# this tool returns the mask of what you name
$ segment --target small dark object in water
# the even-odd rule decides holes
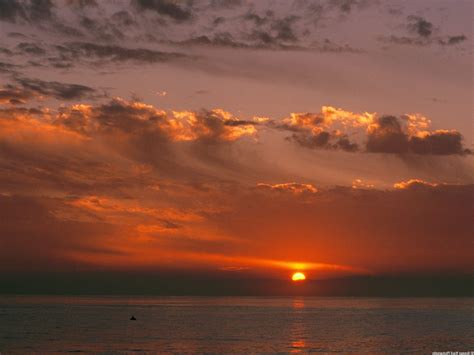
[[[135,320],[137,319],[133,316],[129,319],[131,320]]]

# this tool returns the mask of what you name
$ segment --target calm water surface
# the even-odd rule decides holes
[[[330,352],[334,351],[351,352],[401,352],[474,351],[474,299],[405,299],[327,298],[177,297],[24,297],[0,296],[0,352],[132,352],[136,351],[191,352]],[[136,321],[128,320],[134,314]]]

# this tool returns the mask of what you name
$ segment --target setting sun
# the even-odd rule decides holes
[[[292,275],[292,281],[302,281],[306,279],[306,276],[304,274],[300,272],[297,272]]]

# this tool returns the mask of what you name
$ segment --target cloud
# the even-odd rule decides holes
[[[319,190],[310,184],[304,184],[291,182],[289,183],[272,184],[262,183],[258,183],[257,188],[265,190],[280,192],[289,192],[294,194],[311,193],[315,193]]]
[[[462,137],[460,133],[456,131],[438,130],[432,132],[424,131],[420,131],[412,134],[402,126],[404,120],[393,116],[383,116],[378,118],[374,124],[369,127],[366,146],[367,152],[404,154],[411,153],[422,155],[461,155],[471,153],[468,149],[464,148],[462,144]]]
[[[10,106],[12,99],[24,99],[13,92],[17,96],[4,94],[3,98],[7,106],[0,109],[0,170],[5,169],[0,183],[4,188],[24,191],[33,190],[38,181],[43,181],[43,186],[53,187],[58,184],[72,193],[98,188],[118,194],[133,186],[157,186],[152,170],[160,171],[161,178],[187,179],[196,173],[196,177],[225,175],[227,171],[235,172],[242,168],[234,157],[233,143],[248,137],[255,138],[257,122],[242,120],[221,109],[195,111],[165,111],[144,103],[116,98],[107,102],[94,105],[87,104],[61,105],[58,109]]]
[[[178,3],[171,0],[135,0],[134,2],[137,7],[142,10],[150,10],[155,12],[159,14],[173,19],[177,21],[186,21],[192,19],[192,14],[189,9],[184,8]]]
[[[340,149],[349,152],[353,152],[358,151],[358,144],[352,142],[345,136],[340,136],[339,134],[326,132],[327,131],[322,131],[318,133],[295,133],[290,136],[289,139],[294,141],[304,147],[311,148],[336,149],[334,150]]]
[[[51,0],[27,0],[23,1],[15,0],[4,0],[0,2],[0,20],[11,22],[16,22],[20,19],[31,23],[49,20],[53,16],[52,11],[54,5]]]
[[[84,85],[63,83],[55,81],[46,81],[35,79],[20,77],[15,78],[16,83],[20,85],[23,92],[31,97],[35,96],[46,97],[51,97],[60,100],[68,100],[91,99],[100,96],[96,90]],[[14,86],[10,85],[9,87],[14,90]]]
[[[424,187],[433,188],[434,188],[440,185],[439,184],[425,181],[420,179],[409,179],[409,180],[396,183],[392,186],[396,189],[404,190],[408,189]]]
[[[32,97],[31,93],[24,90],[22,90],[14,88],[3,88],[5,89],[0,89],[0,104],[6,104],[6,103],[14,105],[25,104],[27,100],[31,98]]]
[[[15,0],[6,0],[0,2],[0,20],[14,22],[17,17],[18,16],[22,16],[24,15],[24,11],[21,5]]]
[[[224,8],[226,9],[241,6],[245,3],[244,2],[243,0],[211,0],[210,2],[210,6],[213,8],[217,9]]]
[[[440,31],[432,23],[422,17],[416,16],[408,16],[407,20],[408,22],[405,26],[407,30],[411,35],[393,35],[386,37],[380,37],[379,39],[384,42],[400,45],[425,46],[434,44],[445,45],[457,45],[468,39],[464,34],[458,35],[454,35],[444,36],[437,34]]]
[[[167,112],[137,101],[127,101],[119,98],[115,98],[107,103],[96,106],[86,105],[75,105],[68,108],[64,108],[55,123],[90,135],[96,132],[111,133],[118,131],[132,135],[136,133],[141,134],[149,133],[173,141],[193,141],[197,140],[228,141],[233,141],[245,136],[251,136],[256,134],[256,122],[244,121],[221,109],[203,110],[198,112],[190,111],[175,111]]]
[[[59,100],[70,100],[93,99],[105,96],[94,89],[84,85],[63,83],[54,81],[43,81],[43,80],[27,78],[16,75],[14,75],[13,78],[15,84],[6,84],[0,91],[0,104],[22,105],[27,103],[32,100],[41,100],[49,98],[53,98]]]
[[[116,98],[100,103],[63,105],[56,109],[12,106],[3,106],[0,115],[0,212],[7,219],[0,224],[0,235],[15,237],[1,239],[0,264],[1,269],[56,268],[142,268],[157,269],[176,266],[176,261],[190,269],[199,267],[216,269],[223,266],[245,266],[249,263],[256,268],[290,268],[295,265],[343,265],[353,270],[367,269],[376,272],[433,270],[439,267],[439,258],[443,258],[443,268],[461,270],[471,261],[466,257],[471,241],[470,228],[472,217],[470,205],[474,192],[473,185],[454,185],[403,180],[394,189],[380,190],[363,177],[353,183],[356,187],[325,187],[316,182],[318,177],[293,179],[302,172],[285,172],[274,163],[268,171],[260,168],[261,161],[254,157],[265,140],[253,142],[258,130],[274,129],[283,132],[317,134],[320,129],[354,129],[366,133],[368,129],[401,130],[411,137],[429,132],[429,120],[418,115],[379,120],[375,113],[356,113],[327,106],[318,114],[296,114],[283,120],[279,129],[257,119],[242,119],[222,109],[195,111],[168,111],[140,102]],[[454,237],[451,250],[446,250],[445,239]],[[238,165],[237,158],[245,161],[246,165]],[[234,155],[230,154],[229,146],[236,148]],[[328,268],[315,268],[323,274]]]
[[[356,7],[360,9],[367,7],[372,1],[338,0],[326,0],[316,5],[310,2],[293,1],[279,4],[267,4],[262,8],[241,0],[182,2],[171,0],[132,0],[129,7],[124,3],[117,3],[112,6],[96,1],[68,1],[66,6],[57,6],[51,0],[45,0],[38,2],[7,2],[5,15],[12,23],[18,18],[29,21],[29,25],[40,31],[54,32],[64,37],[87,38],[94,44],[97,40],[109,43],[120,43],[128,41],[150,43],[150,42],[180,45],[208,45],[235,48],[286,50],[308,50],[324,52],[339,52],[356,53],[363,52],[347,44],[339,45],[332,39],[321,39],[319,33],[314,32],[317,21],[324,17],[327,21],[336,13],[348,14]],[[193,31],[183,30],[184,26],[189,26]],[[161,28],[156,31],[157,23]],[[274,9],[266,10],[270,6]]]
[[[443,45],[456,45],[461,43],[467,40],[467,38],[464,34],[462,35],[448,36],[448,38],[446,39],[439,39],[439,43]]]
[[[352,12],[354,8],[361,9],[365,8],[371,5],[376,5],[378,4],[378,0],[330,0],[329,2],[329,6],[331,7],[335,7],[345,14],[348,14]]]
[[[29,54],[35,56],[41,56],[46,54],[46,51],[40,46],[35,43],[22,42],[17,45],[17,49],[18,49],[23,53]]]
[[[176,59],[184,58],[187,56],[181,53],[159,51],[142,48],[128,48],[116,45],[103,45],[86,42],[71,42],[56,47],[56,48],[60,55],[59,59],[66,62],[73,63],[79,58],[86,61],[96,60],[103,61],[122,62],[131,61],[139,63],[151,63],[164,62]]]
[[[98,221],[93,222],[83,222],[63,219],[55,216],[54,210],[65,207],[60,201],[48,198],[38,198],[27,196],[0,196],[0,212],[6,219],[0,223],[1,245],[0,252],[1,270],[33,270],[39,267],[43,270],[52,270],[60,268],[73,268],[79,264],[72,257],[73,253],[81,252],[93,255],[97,257],[108,255],[123,255],[124,251],[116,250],[117,246],[107,245],[110,236],[117,235],[118,231],[115,226]]]
[[[292,28],[292,24],[300,19],[298,16],[287,16],[281,19],[274,21],[271,26],[272,30],[276,31],[276,39],[286,42],[295,42],[298,40]]]
[[[432,23],[421,17],[415,16],[409,16],[408,19],[409,22],[407,26],[409,30],[413,32],[417,35],[421,37],[427,38],[431,36],[434,30],[434,27]]]
[[[361,179],[356,179],[352,182],[352,186],[350,186],[354,189],[371,189],[375,188],[375,185],[369,182],[367,182]]]
[[[355,152],[360,150],[360,146],[365,146],[365,151],[372,153],[403,154],[432,155],[460,155],[469,154],[470,150],[464,147],[462,143],[462,135],[454,130],[430,130],[431,120],[419,114],[408,114],[400,117],[392,116],[379,116],[375,113],[356,113],[329,106],[323,106],[320,113],[291,113],[290,116],[280,121],[270,121],[267,125],[272,128],[292,132],[288,139],[295,142],[304,147],[311,148],[343,150],[349,152]]]
[[[304,260],[317,260],[321,262],[343,260],[346,265],[387,272],[439,270],[444,268],[462,270],[468,263],[459,263],[459,253],[468,254],[462,251],[471,241],[470,225],[474,210],[468,201],[473,198],[474,185],[428,185],[429,189],[417,189],[412,181],[409,188],[397,188],[393,190],[381,190],[371,187],[358,188],[344,187],[321,189],[310,199],[301,199],[297,193],[259,193],[272,190],[273,185],[265,184],[255,192],[238,196],[230,203],[231,209],[218,215],[214,221],[228,233],[252,241],[252,251],[262,251],[270,245],[276,259],[281,258],[285,255],[290,259],[297,255]],[[449,252],[446,248],[446,239],[454,236],[455,240],[450,245]],[[436,260],[440,257],[444,258],[443,266]]]

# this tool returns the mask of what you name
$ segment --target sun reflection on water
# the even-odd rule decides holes
[[[303,311],[305,307],[305,303],[303,298],[294,298],[292,304],[292,310],[293,308],[292,316],[293,320],[290,327],[290,352],[294,353],[305,352],[306,344],[306,328],[305,323],[303,318]]]

